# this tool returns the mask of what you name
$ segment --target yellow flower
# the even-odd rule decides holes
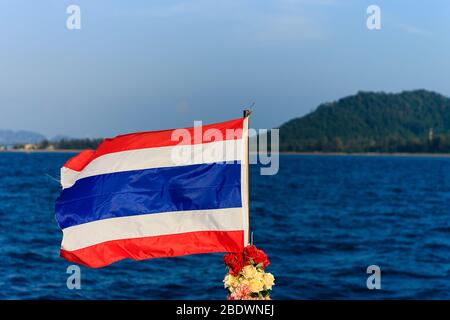
[[[252,279],[256,276],[258,272],[256,268],[252,265],[245,265],[247,266],[243,267],[242,271],[241,271],[243,275],[246,279]]]
[[[249,286],[250,283],[249,280],[242,278],[241,278],[240,282],[241,284]]]
[[[224,279],[223,281],[224,283],[224,287],[227,288],[233,289],[238,286],[239,283],[238,278],[230,274],[227,274]]]
[[[257,268],[257,273],[255,274],[254,279],[258,280],[263,281],[264,277],[264,273],[265,275],[264,271],[262,271],[258,269]]]
[[[249,286],[250,290],[254,293],[257,293],[263,290],[264,288],[264,283],[262,281],[255,279],[251,280],[250,279]]]
[[[270,273],[264,273],[263,277],[263,281],[265,288],[271,290],[273,285],[274,285],[274,276]]]

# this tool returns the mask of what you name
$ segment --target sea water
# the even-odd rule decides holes
[[[276,281],[272,295],[273,299],[380,299],[385,298],[450,299],[450,158],[442,157],[347,156],[283,155],[280,160],[280,171],[275,176],[261,176],[256,166],[251,167],[251,227],[254,234],[254,244],[266,251],[271,261],[267,270],[275,275]],[[81,289],[68,289],[66,282],[70,275],[66,271],[71,264],[59,257],[61,235],[54,218],[54,202],[60,191],[58,183],[59,169],[73,153],[0,153],[0,299],[224,299],[226,295],[222,282],[226,270],[222,261],[223,254],[209,254],[140,261],[123,260],[101,269],[81,268]],[[367,266],[378,265],[381,271],[381,290],[367,289]]]

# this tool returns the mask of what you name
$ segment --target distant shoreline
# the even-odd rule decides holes
[[[450,153],[405,153],[395,152],[391,153],[375,152],[357,152],[353,153],[337,152],[292,152],[284,151],[278,153],[288,155],[308,155],[312,156],[316,155],[321,156],[385,156],[406,157],[450,157]]]
[[[281,155],[295,155],[318,156],[381,156],[404,157],[450,157],[450,153],[405,153],[395,152],[391,153],[375,152],[357,152],[353,153],[337,152],[295,152],[283,151],[278,153]],[[0,154],[3,153],[79,153],[83,151],[82,149],[69,149],[47,150],[28,150],[19,149],[15,150],[0,150]],[[252,151],[251,154],[255,154]]]
[[[78,153],[82,151],[84,150],[67,149],[49,150],[41,149],[43,150],[31,150],[18,149],[14,150],[0,150],[0,153]]]

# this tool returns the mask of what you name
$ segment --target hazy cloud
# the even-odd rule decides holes
[[[407,33],[420,36],[432,36],[432,33],[429,31],[418,27],[413,25],[404,24],[400,24],[399,27],[402,30]]]
[[[241,35],[246,39],[252,39],[256,41],[260,44],[279,44],[287,41],[288,42],[320,37],[324,34],[318,23],[314,23],[312,19],[308,17],[303,7],[307,5],[325,5],[334,4],[335,0],[277,0],[262,2],[259,0],[219,0],[213,1],[197,0],[195,1],[179,1],[166,4],[153,5],[145,10],[144,14],[153,17],[162,19],[177,18],[184,18],[195,19],[195,21],[204,20],[208,20],[216,23],[221,21],[229,23],[229,31],[237,37]]]

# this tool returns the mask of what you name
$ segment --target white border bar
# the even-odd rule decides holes
[[[242,219],[242,208],[228,208],[224,209],[183,211],[161,213],[131,216],[99,220],[63,229],[63,237],[61,248],[68,251],[72,251],[108,241],[126,239],[175,234],[200,231],[232,231],[243,230]]]

